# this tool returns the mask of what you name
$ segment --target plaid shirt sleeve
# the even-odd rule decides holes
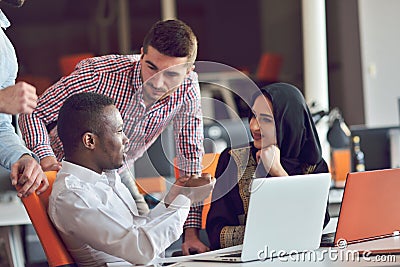
[[[201,229],[202,221],[202,213],[203,207],[202,203],[197,203],[197,205],[194,205],[190,207],[190,210],[187,218],[185,222],[183,227],[184,229],[189,228],[194,228]]]
[[[64,102],[69,96],[77,93],[91,91],[95,90],[98,78],[91,64],[86,64],[91,60],[83,60],[70,75],[62,78],[56,83],[50,87],[39,97],[37,106],[32,114],[21,114],[19,117],[19,124],[21,132],[27,147],[31,150],[41,159],[48,156],[55,156],[50,144],[50,138],[46,126],[53,122],[56,122],[58,117],[58,112]]]
[[[201,162],[204,153],[203,144],[203,123],[201,105],[200,89],[196,74],[192,73],[190,81],[191,83],[182,85],[189,87],[186,94],[185,105],[182,110],[177,116],[174,121],[175,137],[176,142],[178,165],[181,174],[184,175],[185,173],[192,174],[200,174],[202,169]],[[191,208],[187,219],[184,225],[184,229],[189,228],[201,228],[202,212],[203,207],[201,203],[195,203]]]
[[[184,83],[183,86],[188,86],[185,103],[182,109],[174,119],[174,131],[178,163],[178,167],[182,175],[186,173],[189,174],[200,174],[202,169],[201,165],[201,161],[204,153],[203,142],[204,137],[203,132],[203,122],[201,106],[201,102],[200,89],[196,74],[192,73],[189,83]]]

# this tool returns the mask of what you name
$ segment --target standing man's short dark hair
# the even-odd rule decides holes
[[[168,20],[164,21],[160,21],[153,25],[153,26],[150,30],[145,37],[143,44],[143,50],[146,55],[149,45],[151,46],[163,54],[172,57],[188,57],[189,62],[194,63],[197,55],[197,39],[191,28],[181,20]],[[171,33],[175,34],[175,38],[171,38]]]

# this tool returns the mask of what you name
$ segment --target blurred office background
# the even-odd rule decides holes
[[[28,0],[23,7],[18,9],[10,8],[0,2],[2,8],[13,25],[6,31],[15,46],[20,61],[20,76],[29,75],[43,77],[53,82],[59,79],[61,74],[59,64],[60,58],[66,55],[80,53],[90,53],[95,55],[138,52],[145,33],[154,22],[162,17],[163,3],[172,3],[177,17],[185,21],[193,28],[199,39],[199,53],[198,60],[206,60],[218,62],[255,74],[261,57],[265,53],[278,54],[283,58],[278,80],[293,83],[304,91],[303,68],[302,14],[301,1],[295,0],[208,1],[192,0],[159,1],[135,0],[88,0],[82,1],[72,0]],[[400,38],[396,31],[400,21],[394,12],[400,7],[399,0],[326,0],[326,16],[329,86],[329,107],[339,107],[348,124],[390,125],[399,122],[396,99],[399,95],[396,71],[400,56],[398,50]],[[129,38],[129,47],[124,47],[124,38]]]

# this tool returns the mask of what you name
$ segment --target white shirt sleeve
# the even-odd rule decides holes
[[[174,200],[168,208],[162,203],[152,210],[148,216],[142,216],[134,215],[125,205],[121,208],[121,203],[113,202],[102,203],[98,198],[88,196],[88,192],[82,189],[77,189],[72,192],[60,193],[55,200],[55,205],[56,209],[50,210],[51,217],[59,230],[69,235],[75,236],[95,249],[102,251],[135,264],[145,264],[150,262],[163,252],[173,242],[179,238],[182,233],[183,225],[187,217],[190,205],[190,201],[187,197],[180,195]],[[68,213],[68,217],[64,216]]]

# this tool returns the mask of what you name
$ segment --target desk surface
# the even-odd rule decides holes
[[[356,266],[400,266],[400,255],[372,255],[369,257],[357,254],[359,250],[363,251],[367,250],[396,248],[400,248],[400,237],[392,237],[350,245],[346,249],[332,248],[320,248],[314,252],[297,254],[280,258],[276,258],[263,261],[258,261],[243,263],[226,263],[199,261],[184,261],[169,265],[171,267],[198,267],[221,266],[249,267],[258,266],[297,266],[324,266],[328,267],[343,266],[355,267]],[[126,263],[114,263],[107,266],[124,267],[128,267],[133,265]]]
[[[391,248],[395,247],[400,248],[400,238],[394,237],[351,245],[347,249],[329,248],[321,248],[315,252],[311,252],[308,254],[298,254],[290,256],[263,261],[257,261],[245,263],[223,263],[211,262],[191,261],[181,262],[169,266],[180,267],[197,267],[220,266],[225,266],[230,265],[239,267],[268,266],[327,266],[331,267],[338,266],[398,266],[400,263],[400,255],[379,255],[367,257],[357,253],[358,250],[364,250],[382,248]]]
[[[29,217],[20,199],[18,199],[8,202],[0,202],[0,226],[7,226],[16,225],[31,224],[30,218]]]

